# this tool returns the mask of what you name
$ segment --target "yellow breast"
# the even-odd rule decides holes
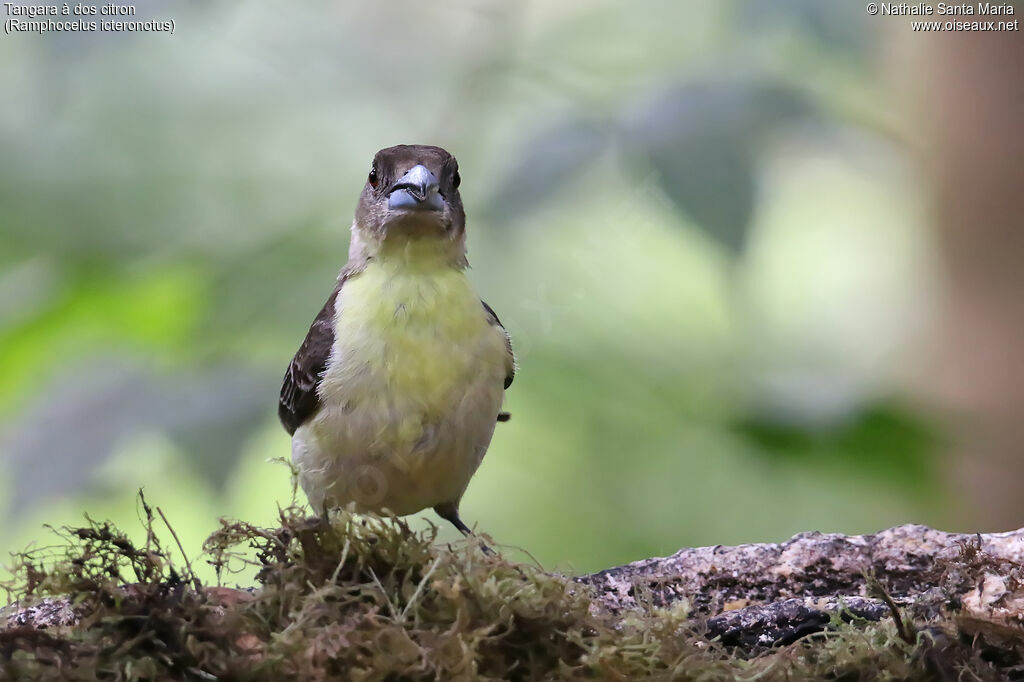
[[[490,326],[481,303],[462,270],[428,255],[411,254],[407,259],[371,260],[364,270],[345,282],[337,301],[334,351],[320,394],[326,403],[333,395],[353,408],[359,407],[418,414],[415,422],[443,416],[467,385],[492,372],[498,382],[503,375],[504,343],[500,333]]]
[[[401,515],[460,498],[488,446],[502,401],[506,361],[504,332],[490,324],[483,307],[461,268],[451,265],[426,246],[420,252],[413,242],[399,257],[370,259],[363,270],[346,280],[337,297],[334,342],[327,368],[318,388],[321,405],[316,417],[298,429],[293,439],[293,458],[300,472],[300,481],[315,507],[344,505],[354,501],[363,509],[388,509]]]

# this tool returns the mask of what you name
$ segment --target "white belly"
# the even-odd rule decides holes
[[[397,398],[386,411],[363,406],[347,410],[341,405],[323,408],[316,417],[300,427],[292,438],[292,458],[299,472],[299,480],[315,510],[354,504],[358,510],[388,510],[398,515],[410,514],[446,502],[457,503],[481,461],[491,440],[502,401],[502,384],[492,381],[474,381],[460,397],[453,397],[450,411],[444,418],[433,420],[425,419],[411,402]]]

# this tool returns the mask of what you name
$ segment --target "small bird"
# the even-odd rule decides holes
[[[496,422],[509,418],[500,408],[516,371],[510,338],[493,310],[477,296],[466,275],[465,214],[459,191],[461,179],[456,159],[440,146],[398,145],[377,152],[356,207],[347,262],[333,289],[287,369],[280,394],[279,418],[292,437],[292,458],[311,506],[321,515],[331,508],[353,504],[356,511],[389,511],[401,517],[430,507],[467,536],[471,532],[459,515],[459,503],[491,441]]]

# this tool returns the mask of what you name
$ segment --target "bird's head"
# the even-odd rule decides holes
[[[400,145],[380,150],[375,156],[357,205],[353,227],[353,248],[374,252],[387,242],[406,242],[410,240],[434,239],[450,244],[452,248],[464,250],[465,216],[459,190],[460,179],[457,160],[448,152],[440,147],[421,145]]]

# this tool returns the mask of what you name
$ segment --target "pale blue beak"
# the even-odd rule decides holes
[[[389,209],[439,211],[443,210],[443,201],[439,193],[439,183],[437,178],[426,168],[422,165],[417,165],[412,168],[393,185],[389,193],[388,202]]]

